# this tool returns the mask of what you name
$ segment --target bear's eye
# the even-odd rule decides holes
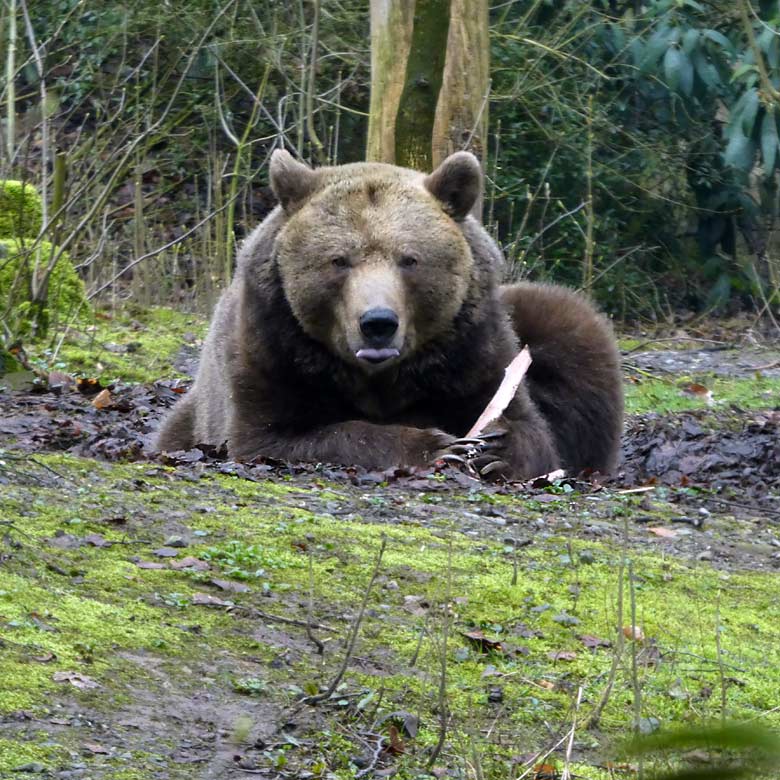
[[[339,269],[345,269],[350,267],[349,259],[345,256],[335,256],[330,260],[333,266]]]
[[[413,256],[409,255],[405,255],[400,258],[399,265],[403,268],[410,269],[416,266],[418,262],[417,258]]]

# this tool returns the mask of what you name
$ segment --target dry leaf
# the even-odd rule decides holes
[[[623,626],[623,634],[627,639],[642,642],[646,638],[642,630],[639,626]]]
[[[696,383],[691,383],[684,386],[682,389],[683,394],[689,395],[704,400],[709,405],[714,405],[714,400],[712,391],[702,384]]]
[[[666,538],[673,538],[677,536],[677,531],[663,527],[648,527],[648,531],[659,537]]]
[[[108,408],[112,402],[112,397],[110,391],[106,389],[103,389],[94,397],[91,403],[96,409],[100,410]]]
[[[87,676],[78,672],[70,671],[63,671],[59,672],[55,672],[52,676],[53,681],[58,682],[69,682],[75,687],[81,689],[90,689],[100,687],[99,684]]]
[[[188,556],[179,560],[172,560],[170,563],[170,568],[177,570],[186,569],[193,569],[197,571],[206,571],[210,569],[210,566],[207,562],[192,556]]]
[[[209,594],[199,592],[194,594],[192,600],[192,605],[198,605],[220,607],[233,607],[233,602],[225,601]]]
[[[556,661],[574,661],[577,657],[577,653],[572,651],[550,651],[547,655],[551,660]]]
[[[476,646],[479,651],[484,653],[489,652],[496,652],[503,653],[503,648],[501,643],[485,636],[482,631],[477,630],[468,632],[461,632],[461,635],[471,643]]]
[[[611,641],[590,635],[580,635],[579,639],[580,639],[586,648],[595,649],[601,647],[611,647]]]
[[[209,583],[224,591],[239,593],[250,592],[251,588],[245,584],[221,579],[212,579]]]
[[[395,754],[403,754],[405,751],[405,747],[403,742],[400,737],[398,729],[395,725],[391,723],[388,728],[389,738],[389,744],[386,749],[388,753]]]
[[[140,560],[135,562],[135,564],[138,568],[145,569],[163,569],[167,568],[165,564],[157,562],[153,562]]]

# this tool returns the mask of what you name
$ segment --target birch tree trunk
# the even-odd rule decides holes
[[[489,63],[488,0],[371,0],[371,55],[372,77],[367,153],[367,160],[386,162],[429,171],[455,150],[467,149],[483,160],[485,153],[488,117]],[[481,198],[474,212],[477,217],[481,212]]]

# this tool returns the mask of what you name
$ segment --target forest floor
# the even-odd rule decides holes
[[[673,335],[669,341],[623,340],[628,414],[620,472],[615,478],[493,485],[450,468],[388,473],[268,462],[241,465],[200,449],[151,460],[143,455],[160,415],[181,395],[203,324],[158,310],[149,321],[104,321],[62,347],[54,370],[32,388],[30,372],[0,380],[0,776],[104,779],[461,777],[553,780],[568,770],[581,779],[636,777],[638,760],[621,754],[621,737],[728,718],[780,727],[780,349],[733,329],[706,342]],[[713,756],[699,748],[684,758],[706,768]]]

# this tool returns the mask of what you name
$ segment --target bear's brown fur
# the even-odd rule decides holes
[[[281,203],[242,245],[233,282],[218,304],[204,348],[195,385],[164,421],[155,446],[162,450],[186,449],[200,443],[227,444],[232,458],[247,459],[262,455],[289,460],[341,463],[382,469],[399,465],[423,465],[444,454],[463,452],[462,438],[491,398],[521,344],[529,345],[534,362],[512,402],[478,447],[478,466],[509,477],[526,478],[562,467],[575,472],[588,468],[606,472],[615,466],[622,423],[623,402],[618,353],[609,324],[580,294],[552,285],[519,284],[499,287],[502,259],[496,245],[469,213],[482,184],[478,161],[468,153],[454,154],[429,176],[394,166],[364,163],[312,170],[278,150],[271,160],[271,184]]]

